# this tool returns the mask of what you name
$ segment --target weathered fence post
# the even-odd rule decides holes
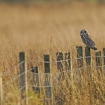
[[[57,69],[61,71],[63,71],[63,66],[62,62],[63,58],[63,53],[62,52],[58,52],[56,53],[57,59]]]
[[[86,63],[87,74],[90,78],[91,77],[90,73],[91,75],[91,66],[92,68],[91,64],[92,60],[91,62],[91,57],[90,48],[86,47],[85,46],[85,51]]]
[[[102,68],[97,66],[102,66],[101,57],[101,51],[97,52],[96,53],[96,67],[97,69],[101,69]]]
[[[39,93],[40,92],[39,83],[38,68],[39,67],[32,67],[32,85],[33,91],[34,89],[36,93]],[[34,87],[34,85],[35,85],[35,86]]]
[[[56,53],[57,61],[57,68],[60,72],[60,74],[58,80],[60,80],[64,78],[64,71],[63,73],[64,66],[65,61],[64,63],[63,61],[63,53],[62,52],[58,52]]]
[[[83,53],[82,46],[78,46],[76,47],[77,51],[77,57],[78,67],[82,67],[83,65]]]
[[[103,68],[105,71],[105,48],[103,48],[103,54],[104,58],[103,56],[103,61],[104,67]]]
[[[28,96],[27,91],[28,93],[27,86],[27,67],[25,66],[27,66],[25,57],[25,53],[24,52],[20,52],[19,55],[20,69],[20,85],[21,97],[20,95],[21,99],[21,104],[25,104],[28,105],[27,94]],[[25,100],[25,101],[22,100],[26,99]]]
[[[71,68],[70,55],[70,51],[69,53],[65,53],[65,68],[66,70],[70,70]]]
[[[51,105],[52,104],[51,95],[51,88],[50,84],[51,86],[50,81],[50,59],[49,55],[44,55],[44,63],[45,77],[45,99],[46,97],[45,101],[45,105]]]
[[[3,103],[3,94],[1,93],[3,93],[2,80],[2,72],[0,70],[0,105],[4,104]]]
[[[85,53],[86,61],[86,65],[90,65],[91,63],[91,59],[90,48],[86,47],[85,48]]]

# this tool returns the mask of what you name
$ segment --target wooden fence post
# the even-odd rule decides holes
[[[102,66],[101,57],[101,51],[97,52],[96,53],[96,66],[97,69],[101,69],[101,67],[97,67],[98,66]]]
[[[27,67],[25,66],[27,66],[25,57],[25,53],[24,52],[20,52],[19,55],[20,69],[20,85],[21,97],[20,95],[21,98],[21,104],[25,104],[28,105],[27,94],[28,96],[27,91],[28,93],[27,86]],[[22,101],[23,100],[25,99],[25,101]]]
[[[85,48],[85,53],[86,61],[86,65],[90,65],[91,63],[91,59],[90,48],[86,47]]]
[[[82,46],[78,46],[76,47],[77,51],[77,57],[78,67],[82,67],[83,65],[83,53]]]
[[[36,93],[39,93],[40,92],[39,83],[38,68],[39,67],[32,67],[32,85],[33,91],[34,89]],[[35,85],[35,86],[34,87],[34,85]]]
[[[65,68],[66,70],[70,70],[71,68],[70,55],[70,51],[69,53],[65,53]]]
[[[103,48],[103,57],[104,55],[103,60],[103,64],[105,65],[105,48]],[[105,70],[105,66],[102,68]]]
[[[56,53],[57,59],[57,69],[61,71],[63,71],[63,66],[62,62],[63,58],[63,53],[62,52],[58,52]]]
[[[50,59],[49,55],[44,55],[44,63],[45,77],[45,99],[46,97],[45,101],[45,105],[51,105],[52,104],[51,95],[51,88],[50,84],[51,86],[50,79]]]
[[[62,61],[63,59],[63,53],[62,52],[58,52],[56,53],[57,61],[57,69],[61,72],[58,78],[58,80],[64,79],[64,72],[62,72],[64,68],[65,64],[64,66],[65,62],[66,61]]]

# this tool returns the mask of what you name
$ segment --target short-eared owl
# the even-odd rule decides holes
[[[84,44],[87,46],[85,47],[88,47],[94,50],[97,50],[96,46],[95,48],[95,43],[94,42],[90,37],[85,29],[83,29],[80,31],[80,35]]]

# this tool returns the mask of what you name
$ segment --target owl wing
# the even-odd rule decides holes
[[[84,44],[88,47],[94,47],[95,45],[94,41],[92,40],[88,34],[84,35],[81,36],[81,37]]]

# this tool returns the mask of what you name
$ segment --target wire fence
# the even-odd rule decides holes
[[[5,77],[7,75],[12,75],[5,83],[2,83],[3,87],[3,90],[7,90],[3,93],[3,96],[1,95],[2,98],[5,94],[5,96],[12,91],[13,87],[17,87],[14,89],[19,91],[19,94],[17,95],[19,99],[18,100],[19,105],[21,104],[26,105],[26,104],[28,105],[28,101],[27,103],[28,98],[26,94],[28,94],[29,91],[35,91],[35,93],[43,93],[43,98],[40,98],[40,100],[43,100],[44,104],[47,105],[53,105],[54,100],[54,96],[52,95],[55,88],[57,88],[61,86],[61,82],[65,80],[69,77],[69,78],[74,79],[73,75],[77,75],[76,78],[79,78],[79,75],[83,69],[88,69],[90,70],[94,68],[94,69],[99,70],[97,69],[104,70],[105,70],[105,53],[104,51],[102,55],[100,52],[96,52],[94,56],[91,56],[90,54],[90,50],[88,47],[89,51],[84,57],[81,45],[79,48],[78,46],[77,57],[78,58],[71,58],[70,56],[70,52],[68,53],[63,54],[62,52],[58,52],[56,56],[57,57],[56,60],[50,60],[50,56],[48,55],[44,55],[44,60],[31,60],[26,58],[24,52],[19,53],[19,62],[16,66],[15,64],[14,70],[20,71],[19,72],[19,74],[15,75],[11,74],[11,71],[5,72],[2,75],[2,77]],[[4,103],[7,101],[6,98],[2,99],[2,103]],[[23,102],[19,100],[24,100],[25,102],[21,103]],[[62,105],[61,103],[60,105]]]
[[[31,63],[29,62],[39,63],[43,64],[44,63],[55,64],[59,63],[63,62],[61,63],[68,61],[73,61],[77,60],[82,59],[90,58],[94,60],[96,57],[99,58],[105,58],[105,56],[95,56],[97,57],[93,56],[85,56],[83,57],[82,57],[70,59],[63,60],[57,61],[56,60],[47,62],[48,61],[44,61],[38,60],[40,61],[36,60],[27,60],[27,62]],[[8,75],[11,73],[11,70],[8,70],[2,73],[3,76]],[[14,65],[14,69],[15,69],[19,66],[25,62],[24,60],[23,62],[19,63],[15,66]],[[32,70],[32,69],[31,67],[28,71]],[[19,73],[19,75],[20,75],[20,74]],[[17,74],[17,76],[18,76],[18,75]]]

